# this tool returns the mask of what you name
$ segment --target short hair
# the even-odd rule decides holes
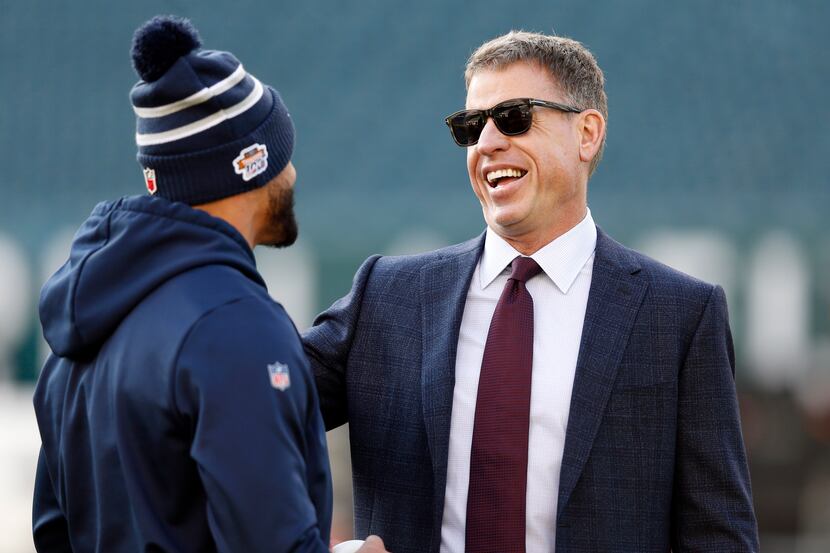
[[[498,70],[517,62],[527,62],[536,63],[548,71],[565,96],[564,100],[582,110],[592,108],[600,112],[607,121],[608,117],[607,97],[604,88],[604,76],[593,55],[583,44],[570,38],[513,30],[508,33],[485,42],[470,57],[465,68],[465,84],[468,89],[472,78],[479,70]],[[589,167],[592,175],[601,158],[605,145],[605,137]]]

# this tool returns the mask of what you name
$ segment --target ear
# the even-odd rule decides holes
[[[589,109],[579,113],[578,131],[580,135],[580,151],[579,149],[580,160],[584,162],[590,162],[596,155],[599,150],[605,136],[606,124],[604,117],[600,112],[594,109]]]

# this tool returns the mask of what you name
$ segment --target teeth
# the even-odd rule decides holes
[[[519,169],[511,168],[506,169],[502,169],[494,171],[487,173],[486,178],[490,184],[492,184],[499,179],[507,177],[522,177],[525,173]]]

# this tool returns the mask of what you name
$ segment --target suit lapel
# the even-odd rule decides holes
[[[615,380],[616,373],[647,286],[646,280],[639,274],[640,266],[629,252],[598,229],[597,242],[591,284],[577,363],[560,476],[557,517],[561,516],[587,460],[609,396]]]
[[[446,479],[450,424],[455,377],[455,363],[458,338],[469,285],[484,244],[484,233],[477,238],[459,245],[457,252],[452,252],[423,267],[420,274],[422,319],[422,399],[424,420],[432,463],[434,478],[434,500],[433,511],[439,539]]]

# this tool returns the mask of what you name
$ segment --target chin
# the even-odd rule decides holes
[[[292,245],[298,237],[298,227],[293,208],[294,202],[292,189],[269,189],[268,222],[268,227],[259,243],[266,246],[280,248]]]
[[[507,230],[521,222],[522,218],[514,213],[510,213],[505,210],[502,210],[497,213],[491,213],[491,216],[487,220],[490,226]]]
[[[260,244],[267,247],[282,248],[290,246],[294,244],[298,236],[298,230],[295,223],[292,228],[286,229],[281,229],[284,231],[279,234],[275,234],[271,236],[267,236],[263,238]]]

